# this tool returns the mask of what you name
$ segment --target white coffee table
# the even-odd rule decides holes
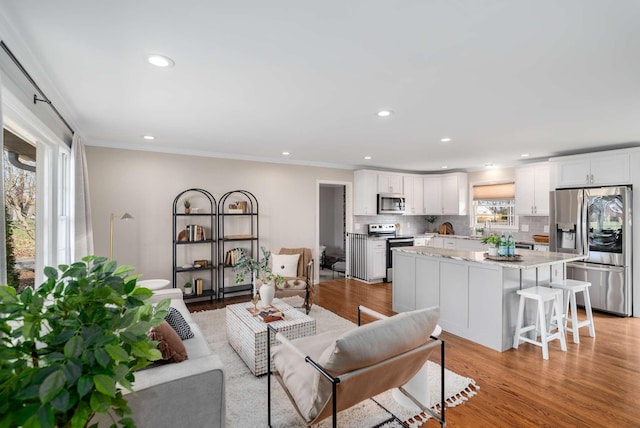
[[[270,324],[289,340],[316,334],[316,324],[315,320],[302,312],[276,298],[272,304],[284,314],[285,319],[280,321],[274,321],[267,324],[258,316],[252,315],[247,308],[254,308],[251,302],[230,305],[226,306],[226,321],[227,337],[230,344],[249,368],[254,375],[258,376],[267,373],[267,325]],[[276,343],[272,335],[271,344],[273,347]],[[257,308],[260,309],[260,303]]]

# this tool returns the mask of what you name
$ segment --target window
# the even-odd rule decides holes
[[[477,185],[473,186],[473,202],[472,206],[473,210],[473,227],[489,227],[503,229],[517,229],[517,218],[515,214],[515,183],[499,183],[501,184],[483,185]]]

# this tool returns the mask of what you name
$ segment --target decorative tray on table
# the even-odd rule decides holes
[[[489,259],[487,260],[502,261],[506,261],[515,262],[522,261],[522,255],[518,254],[516,254],[512,256],[494,256],[487,254],[489,253],[484,253],[484,258]]]
[[[262,308],[256,309],[249,307],[247,309],[253,316],[260,317],[263,321],[267,323],[269,322],[282,320],[285,318],[283,313],[277,308],[273,306],[270,306]]]

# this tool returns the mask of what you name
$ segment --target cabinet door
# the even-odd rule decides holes
[[[543,165],[536,165],[534,168],[534,215],[541,215],[545,216],[549,215],[550,181],[550,172],[548,163]]]
[[[390,193],[403,194],[403,176],[399,174],[378,173],[378,193]]]
[[[631,184],[630,167],[630,154],[616,154],[614,155],[605,155],[592,158],[590,163],[591,185],[612,185]]]
[[[444,238],[443,241],[443,248],[446,249],[454,250],[457,249],[457,239],[453,238]]]
[[[369,171],[356,171],[354,174],[354,215],[373,215],[377,214],[377,196],[378,178],[377,173]]]
[[[414,246],[426,246],[427,242],[427,238],[425,237],[414,237]]]
[[[523,215],[532,216],[539,215],[548,215],[549,211],[549,188],[550,184],[548,163],[539,165],[534,165],[518,168],[516,170],[516,215]]]
[[[443,214],[448,215],[467,215],[467,193],[467,178],[466,174],[456,174],[446,174],[442,176],[442,204]]]
[[[403,177],[404,182],[403,186],[405,198],[406,208],[405,214],[410,215],[420,215],[424,213],[423,200],[423,176],[410,176],[408,175]]]
[[[373,280],[387,277],[386,276],[386,242],[382,241],[369,241],[368,256],[368,279]]]
[[[561,187],[582,186],[590,184],[590,163],[588,159],[574,159],[570,160],[560,161],[556,164],[557,169],[556,173],[557,175],[557,185]]]
[[[416,281],[415,292],[415,303],[416,309],[422,309],[440,305],[440,299],[439,286],[440,282],[439,271],[439,264],[434,258],[429,258],[415,257],[415,275]]]
[[[534,209],[535,201],[535,190],[534,179],[535,175],[533,166],[529,166],[527,167],[517,168],[515,172],[516,181],[515,184],[515,209],[517,215],[533,215],[535,208]]]
[[[468,326],[469,300],[468,290],[469,286],[468,265],[456,263],[443,262],[440,263],[440,323],[443,329],[451,333],[465,336]]]
[[[442,215],[442,175],[427,175],[423,177],[423,205],[424,209],[423,213],[429,215]]]
[[[427,244],[429,247],[438,248],[444,248],[444,239],[439,237],[434,237],[430,239]]]
[[[394,280],[392,284],[392,310],[396,312],[404,312],[416,309],[416,266],[415,268],[416,257],[407,253],[393,252]]]

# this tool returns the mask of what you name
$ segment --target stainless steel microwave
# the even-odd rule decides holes
[[[377,209],[377,214],[404,214],[405,210],[405,199],[404,195],[398,194],[382,193],[378,194]]]

